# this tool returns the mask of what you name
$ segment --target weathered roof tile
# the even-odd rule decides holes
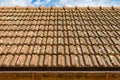
[[[94,8],[90,7],[84,8],[80,7],[70,8],[69,7],[59,8],[54,7],[50,8],[40,7],[42,8],[30,7],[26,7],[28,8],[22,7],[2,7],[4,8],[0,8],[0,67],[4,66],[5,67],[38,67],[38,66],[43,67],[76,67],[81,68],[88,67],[92,68],[97,67],[120,67],[120,48],[119,50],[120,44],[120,31],[119,26],[118,26],[120,21],[119,16],[120,9],[119,9],[115,7],[108,8],[100,7]]]

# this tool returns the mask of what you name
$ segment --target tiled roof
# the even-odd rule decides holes
[[[61,8],[51,7],[53,8],[49,8],[39,7],[41,8],[30,7],[24,8],[26,7],[1,7],[0,10],[0,67],[78,67],[93,67],[91,68],[98,67],[120,67],[120,8],[105,8],[101,7],[93,8],[89,7],[85,8],[78,7],[72,8],[67,7]]]

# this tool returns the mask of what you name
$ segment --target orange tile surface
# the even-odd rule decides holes
[[[2,7],[4,8],[0,8],[0,67],[25,67],[59,67],[120,67],[120,9],[118,8],[85,8],[76,7],[76,8],[56,8],[50,9],[52,8],[23,8],[17,7],[19,8]]]

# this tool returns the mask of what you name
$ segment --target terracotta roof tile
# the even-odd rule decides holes
[[[28,45],[23,45],[23,46],[20,52],[22,54],[27,54],[29,47]]]
[[[32,58],[30,62],[30,66],[37,66],[39,58],[39,56],[37,55],[32,55]]]
[[[65,59],[63,55],[58,55],[58,66],[63,67],[61,66],[65,66]]]
[[[15,66],[16,63],[18,59],[19,55],[15,55],[10,65],[11,66]]]
[[[54,7],[48,8],[42,7],[38,8],[34,7],[26,7],[28,8],[22,7],[2,7],[4,8],[0,8],[0,67],[4,66],[5,67],[39,67],[37,66],[44,67],[76,67],[81,68],[88,67],[92,68],[97,67],[120,67],[120,31],[119,26],[118,26],[120,22],[119,15],[120,9],[115,7],[108,8],[102,7],[98,7],[94,8],[90,7],[84,8],[80,7],[70,8],[69,7],[59,8]]]
[[[7,53],[14,54],[18,47],[19,46],[13,45],[12,45],[10,49],[9,49]]]

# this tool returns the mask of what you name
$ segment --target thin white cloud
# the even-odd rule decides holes
[[[39,5],[44,6],[53,6],[51,5],[58,6],[120,6],[120,1],[118,0],[36,0],[33,2],[32,3],[33,0],[0,0],[0,6],[5,6],[3,5],[10,6],[17,6],[15,5],[22,6],[29,6],[27,5],[32,6],[41,6]]]
[[[37,0],[33,3],[30,4],[33,6],[38,6],[43,5],[41,6],[46,6],[46,4],[47,4],[52,0],[47,0],[39,1],[41,0]]]
[[[30,2],[31,4],[31,0],[1,0],[0,2],[0,6],[17,6],[15,5],[22,6],[26,6],[31,5]]]
[[[60,0],[58,3],[58,5],[62,5],[71,6],[119,6],[120,4],[120,2],[117,2],[117,0]]]

